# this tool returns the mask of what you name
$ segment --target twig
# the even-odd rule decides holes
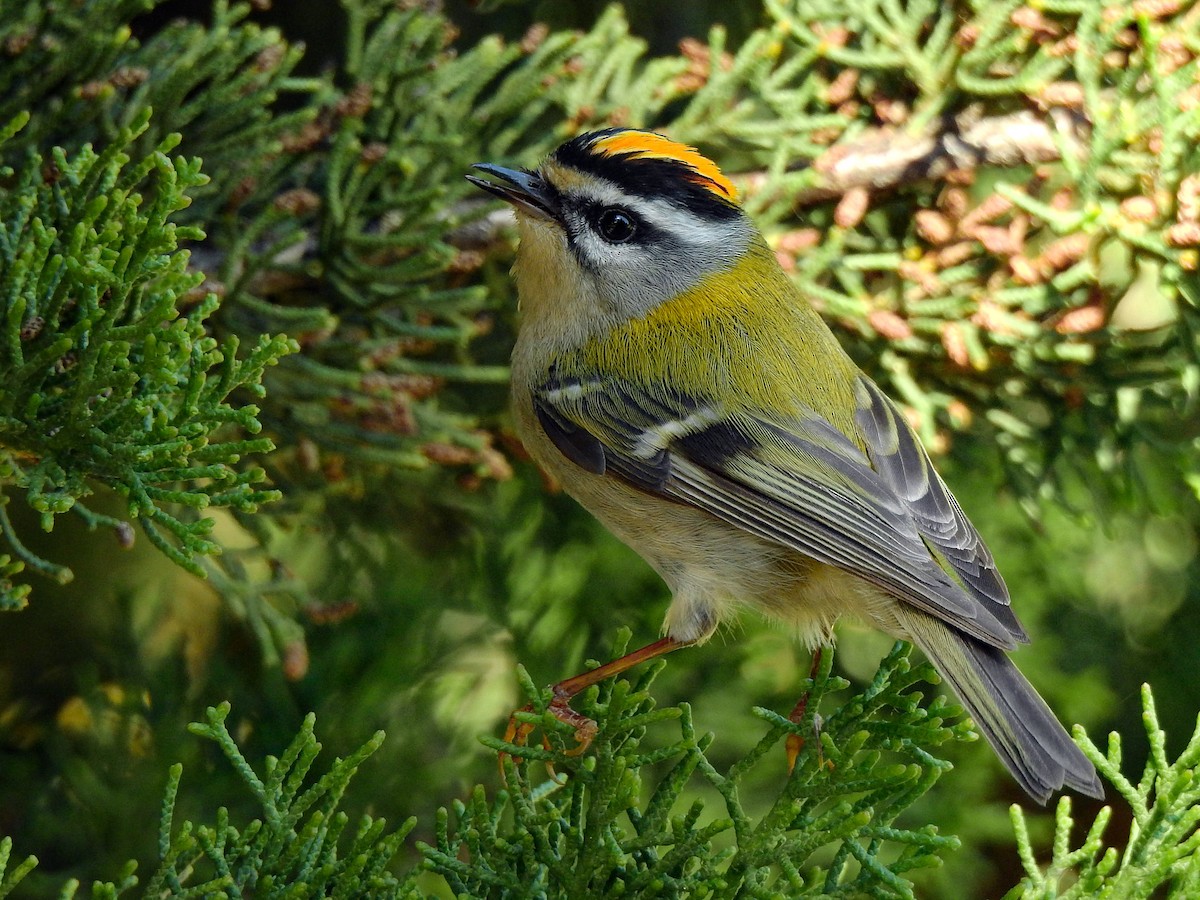
[[[466,223],[450,231],[446,237],[447,243],[461,250],[485,250],[493,246],[505,231],[511,231],[515,223],[514,215],[509,207],[492,210],[482,217]],[[454,208],[452,212],[454,218],[459,218],[470,209],[467,204],[473,205],[491,202],[485,199],[478,201],[465,201]]]
[[[982,118],[962,115],[937,134],[921,135],[879,131],[836,146],[810,164],[819,179],[818,183],[798,193],[792,200],[797,205],[809,205],[842,196],[852,189],[886,190],[920,180],[940,178],[952,171],[969,171],[985,165],[1007,167],[1059,160],[1062,146],[1077,145],[1087,138],[1088,124],[1083,116],[1067,109],[1053,109],[1046,119],[1028,111],[1005,116]],[[751,188],[754,179],[766,177],[756,174],[745,176]]]

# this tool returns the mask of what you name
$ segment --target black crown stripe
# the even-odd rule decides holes
[[[688,210],[699,217],[716,221],[727,221],[740,215],[740,207],[706,187],[704,182],[712,183],[710,179],[700,175],[691,166],[676,160],[651,157],[640,157],[634,153],[603,154],[594,151],[595,142],[627,129],[613,128],[584,134],[565,142],[551,156],[555,162],[610,181],[629,194],[648,199],[661,199]]]

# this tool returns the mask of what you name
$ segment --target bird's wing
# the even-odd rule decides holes
[[[1028,643],[1028,636],[1011,610],[1008,590],[983,540],[937,472],[914,432],[894,403],[867,377],[860,375],[856,382],[856,424],[864,438],[873,468],[905,505],[912,516],[918,531],[941,565],[948,568],[971,595],[987,603],[988,607],[1019,642]]]
[[[534,410],[546,435],[569,460],[591,472],[620,479],[644,491],[699,508],[736,527],[862,577],[912,605],[993,646],[1009,649],[1027,638],[1008,606],[1008,595],[981,540],[943,484],[905,421],[886,397],[863,376],[857,386],[857,426],[863,431],[867,454],[816,413],[782,421],[766,414],[732,412],[709,400],[659,389],[652,391],[629,381],[610,377],[583,379],[553,375],[533,393]]]

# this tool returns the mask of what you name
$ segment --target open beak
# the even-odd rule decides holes
[[[470,175],[466,176],[467,180],[478,187],[501,198],[533,216],[555,222],[560,221],[557,193],[538,175],[530,172],[514,170],[490,164],[480,163],[471,167],[506,183],[500,184]]]

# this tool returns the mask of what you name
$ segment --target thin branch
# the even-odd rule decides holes
[[[1062,108],[1051,110],[1048,119],[1027,111],[999,117],[960,116],[938,134],[922,135],[877,131],[833,147],[810,165],[820,180],[794,197],[795,205],[810,205],[841,196],[857,187],[874,191],[892,189],[915,181],[940,178],[952,171],[969,171],[985,166],[1009,167],[1053,161],[1061,158],[1063,146],[1077,145],[1084,141],[1089,127],[1083,115]],[[746,175],[749,184],[763,175]]]

